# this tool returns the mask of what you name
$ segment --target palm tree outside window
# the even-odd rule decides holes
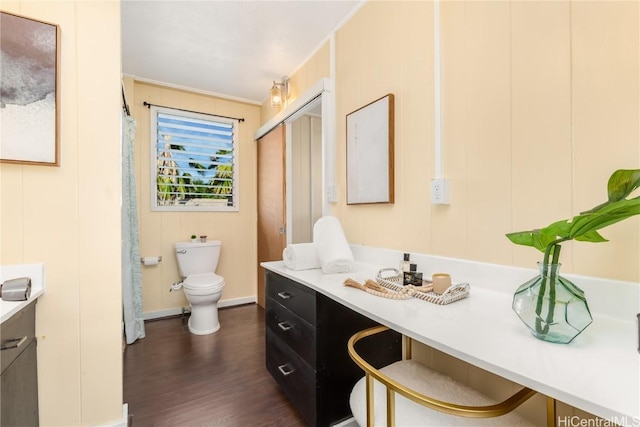
[[[151,106],[151,147],[152,164],[157,165],[152,171],[152,210],[161,211],[238,211],[237,164],[237,120],[230,119],[162,107]]]

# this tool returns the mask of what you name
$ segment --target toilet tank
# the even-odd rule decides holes
[[[183,279],[193,274],[215,273],[218,264],[221,246],[221,241],[217,240],[212,240],[205,242],[198,242],[194,243],[188,242],[181,242],[175,243],[175,249],[180,275]]]

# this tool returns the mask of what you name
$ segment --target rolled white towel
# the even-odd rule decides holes
[[[317,256],[315,247],[313,243],[301,243],[297,244],[289,244],[283,251],[283,260],[286,267],[295,270],[304,270],[320,268],[320,263]]]
[[[316,251],[323,273],[340,273],[353,271],[354,267],[354,262],[353,255],[347,241],[340,223],[336,217],[330,216],[324,216],[315,222],[313,232],[313,241]]]

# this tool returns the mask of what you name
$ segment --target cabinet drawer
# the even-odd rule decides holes
[[[316,302],[315,291],[290,280],[273,272],[266,271],[266,295],[279,303],[312,325],[316,325]]]
[[[307,362],[312,369],[316,370],[316,329],[300,317],[274,300],[269,298],[266,305],[266,320],[267,326],[277,336]]]
[[[11,317],[0,325],[0,355],[0,360],[1,372],[3,373],[7,368],[25,349],[35,338],[35,301],[26,306],[24,309],[16,313]]]
[[[0,426],[38,427],[39,423],[38,398],[37,367],[37,354],[36,349],[37,343],[34,339],[28,344],[24,344],[25,349],[0,376],[0,416]]]
[[[317,394],[315,373],[301,358],[268,328],[266,329],[266,365],[267,369],[279,384],[284,392],[309,425],[316,425],[316,392]]]

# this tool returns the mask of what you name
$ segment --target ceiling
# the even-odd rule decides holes
[[[122,47],[122,72],[146,80],[218,94],[258,103],[265,101],[273,81],[278,81],[294,72],[360,4],[362,0],[352,1],[301,1],[252,1],[174,0],[170,1],[148,0],[125,0],[121,3]]]

